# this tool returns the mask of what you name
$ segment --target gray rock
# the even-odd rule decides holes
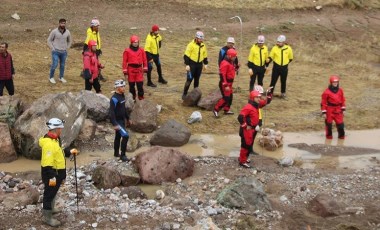
[[[95,122],[93,120],[89,119],[85,119],[84,123],[80,131],[79,135],[77,139],[80,140],[85,141],[89,141],[93,139],[94,138],[97,126]]]
[[[205,109],[209,111],[211,111],[213,110],[215,105],[218,101],[218,100],[222,98],[222,96],[219,88],[213,91],[205,97],[202,97],[199,101],[197,105],[197,106]]]
[[[0,146],[0,163],[7,163],[13,161],[17,159],[17,154],[14,147],[10,132],[8,125],[8,124],[0,122],[0,141],[1,139]]]
[[[0,122],[2,122],[7,123],[9,127],[13,127],[14,124],[19,115],[22,113],[23,108],[23,104],[20,99],[16,96],[9,96],[5,95],[0,97]]]
[[[109,118],[110,99],[105,96],[102,94],[98,94],[94,92],[86,90],[81,90],[79,94],[78,95],[78,99],[84,101],[82,102],[86,105],[87,111],[87,116],[88,118],[97,122],[104,121]]]
[[[115,170],[112,166],[108,165],[100,165],[95,168],[92,177],[94,184],[97,188],[101,188],[106,189],[113,188],[120,185],[121,183],[121,178],[119,172]]]
[[[319,194],[309,202],[309,210],[319,216],[324,217],[330,217],[339,215],[340,211],[340,206],[336,200],[336,199],[332,197],[327,194]]]
[[[186,95],[183,101],[183,105],[186,106],[196,106],[198,102],[201,98],[202,94],[201,90],[198,87],[194,89],[191,92]]]
[[[138,100],[135,104],[132,112],[130,116],[130,118],[132,122],[131,129],[134,131],[142,133],[150,133],[157,129],[157,122],[158,112],[156,106],[156,104],[151,102],[147,100]]]
[[[172,119],[170,119],[165,123],[155,132],[151,138],[150,143],[150,144],[171,147],[178,147],[188,143],[189,140],[191,135],[191,132],[187,127],[180,123]]]

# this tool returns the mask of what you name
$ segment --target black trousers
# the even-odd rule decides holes
[[[160,55],[152,55],[153,59],[153,61],[155,64],[157,68],[158,78],[159,80],[162,79],[162,70],[160,61],[159,56]],[[149,84],[151,81],[151,73],[153,69],[153,63],[149,63],[148,66],[147,79]]]
[[[120,150],[120,154],[121,156],[125,156],[127,147],[127,143],[129,139],[129,137],[122,137],[119,131],[117,130],[115,130],[114,147],[114,156],[120,155],[119,154],[119,148]],[[117,120],[117,122],[121,127],[125,128],[125,122],[121,120]]]
[[[279,77],[280,77],[281,85],[281,93],[286,93],[286,84],[288,72],[288,65],[284,66],[281,66],[275,63],[273,63],[273,66],[271,82],[270,87],[273,87],[272,92],[274,92],[275,86]]]
[[[52,210],[52,208],[51,204],[55,197],[63,181],[66,177],[66,173],[65,170],[67,169],[62,169],[61,168],[62,172],[55,176],[56,180],[56,186],[49,186],[49,178],[43,174],[42,175],[42,180],[44,184],[43,201],[43,209],[48,210]]]
[[[13,79],[9,79],[11,80],[0,80],[0,96],[3,96],[3,92],[4,86],[7,90],[9,95],[14,95],[14,88]]]
[[[137,86],[138,96],[138,98],[139,100],[144,99],[144,95],[143,82],[129,82],[129,91],[132,95],[134,100],[136,99],[136,92],[135,85]]]
[[[200,87],[199,86],[199,82],[201,75],[203,67],[203,64],[201,63],[193,63],[189,65],[191,66],[190,67],[191,73],[192,78],[187,78],[186,82],[185,83],[183,94],[186,95],[187,95],[188,91],[192,81],[194,80],[194,88]]]
[[[256,79],[257,77],[258,85],[264,86],[263,85],[263,81],[266,69],[265,70],[265,66],[261,66],[251,65],[250,68],[252,68],[253,72],[253,74],[250,78],[250,82],[249,89],[251,91],[253,90]]]
[[[91,91],[93,87],[95,89],[96,93],[101,93],[101,87],[99,81],[98,77],[97,79],[96,77],[93,81],[93,83],[90,83],[89,79],[85,79],[85,90],[87,90]]]

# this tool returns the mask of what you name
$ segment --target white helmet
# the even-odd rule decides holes
[[[265,39],[264,35],[260,35],[259,34],[257,43],[261,44],[265,43]]]
[[[46,121],[46,125],[47,125],[49,130],[51,130],[59,128],[64,128],[64,125],[62,125],[66,122],[63,120],[61,120],[57,118],[51,118],[47,123]]]
[[[189,118],[187,122],[189,123],[187,124],[191,124],[202,120],[202,116],[200,112],[198,111],[194,111]]]
[[[262,86],[260,85],[255,85],[254,88],[254,90],[260,92],[260,94],[263,94],[264,92],[264,90]]]
[[[277,42],[285,42],[286,40],[286,39],[285,35],[281,35],[277,38]]]
[[[204,37],[204,33],[201,31],[197,31],[195,37],[199,39],[202,39],[203,41]]]
[[[227,43],[231,43],[235,44],[235,39],[232,37],[228,37],[227,39]]]
[[[100,24],[99,20],[95,17],[91,20],[91,27],[94,26],[99,26]]]
[[[124,87],[125,85],[125,81],[120,79],[121,80],[116,80],[114,84],[114,88],[120,87]]]

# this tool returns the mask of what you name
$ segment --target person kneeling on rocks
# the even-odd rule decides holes
[[[57,118],[51,118],[46,124],[49,130],[48,133],[39,139],[39,145],[42,149],[41,162],[41,174],[42,180],[44,184],[43,203],[43,213],[44,221],[47,225],[55,227],[61,225],[61,222],[53,218],[53,214],[59,212],[55,207],[55,201],[56,195],[61,185],[66,177],[66,165],[65,156],[69,158],[70,154],[74,155],[78,155],[78,149],[62,150],[60,136],[62,131],[64,127],[64,121]]]

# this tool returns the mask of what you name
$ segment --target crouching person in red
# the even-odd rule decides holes
[[[96,93],[101,93],[101,88],[98,77],[99,73],[99,69],[103,69],[104,67],[99,61],[96,54],[97,42],[91,39],[88,43],[88,48],[83,54],[83,65],[84,63],[83,71],[85,82],[85,90],[87,90],[91,91],[93,86],[94,90],[95,89]]]
[[[333,139],[332,130],[332,122],[334,121],[336,125],[338,133],[338,139],[345,139],[344,121],[343,121],[345,109],[346,109],[345,104],[345,99],[343,89],[339,87],[339,77],[333,74],[330,78],[330,84],[328,88],[324,91],[322,95],[321,108],[322,115],[325,120],[325,131],[326,139]]]
[[[247,169],[252,167],[247,163],[251,163],[249,162],[248,157],[250,150],[252,150],[255,136],[257,136],[254,134],[260,130],[259,121],[259,108],[260,108],[266,105],[266,100],[261,100],[261,96],[260,92],[253,90],[250,94],[248,103],[242,108],[238,117],[238,120],[240,124],[239,136],[241,137],[241,147],[239,159],[239,164]]]
[[[231,48],[227,50],[227,53],[225,58],[220,64],[219,72],[220,78],[219,86],[221,93],[223,97],[218,101],[214,107],[213,113],[215,117],[218,117],[218,114],[219,110],[223,108],[224,112],[224,114],[228,115],[232,115],[234,114],[230,109],[232,103],[233,95],[232,85],[235,77],[236,73],[235,65],[234,64],[237,57],[237,52],[235,49]]]
[[[143,74],[148,71],[147,60],[145,52],[143,48],[139,47],[139,37],[133,34],[130,38],[130,46],[124,50],[123,55],[123,59],[122,66],[124,75],[129,84],[129,91],[133,96],[134,101],[136,96],[135,84],[137,86],[138,96],[139,101],[144,99],[143,78]]]
[[[57,118],[51,118],[46,124],[49,130],[48,133],[39,139],[39,145],[42,149],[41,162],[41,174],[42,180],[44,184],[43,203],[43,213],[44,221],[47,225],[55,227],[61,225],[60,221],[53,218],[53,214],[59,212],[55,207],[55,201],[56,195],[61,185],[66,177],[66,166],[65,155],[67,158],[70,154],[77,155],[79,150],[75,149],[68,150],[68,149],[63,150],[61,146],[61,142],[60,137],[62,131],[64,127],[64,121]]]

